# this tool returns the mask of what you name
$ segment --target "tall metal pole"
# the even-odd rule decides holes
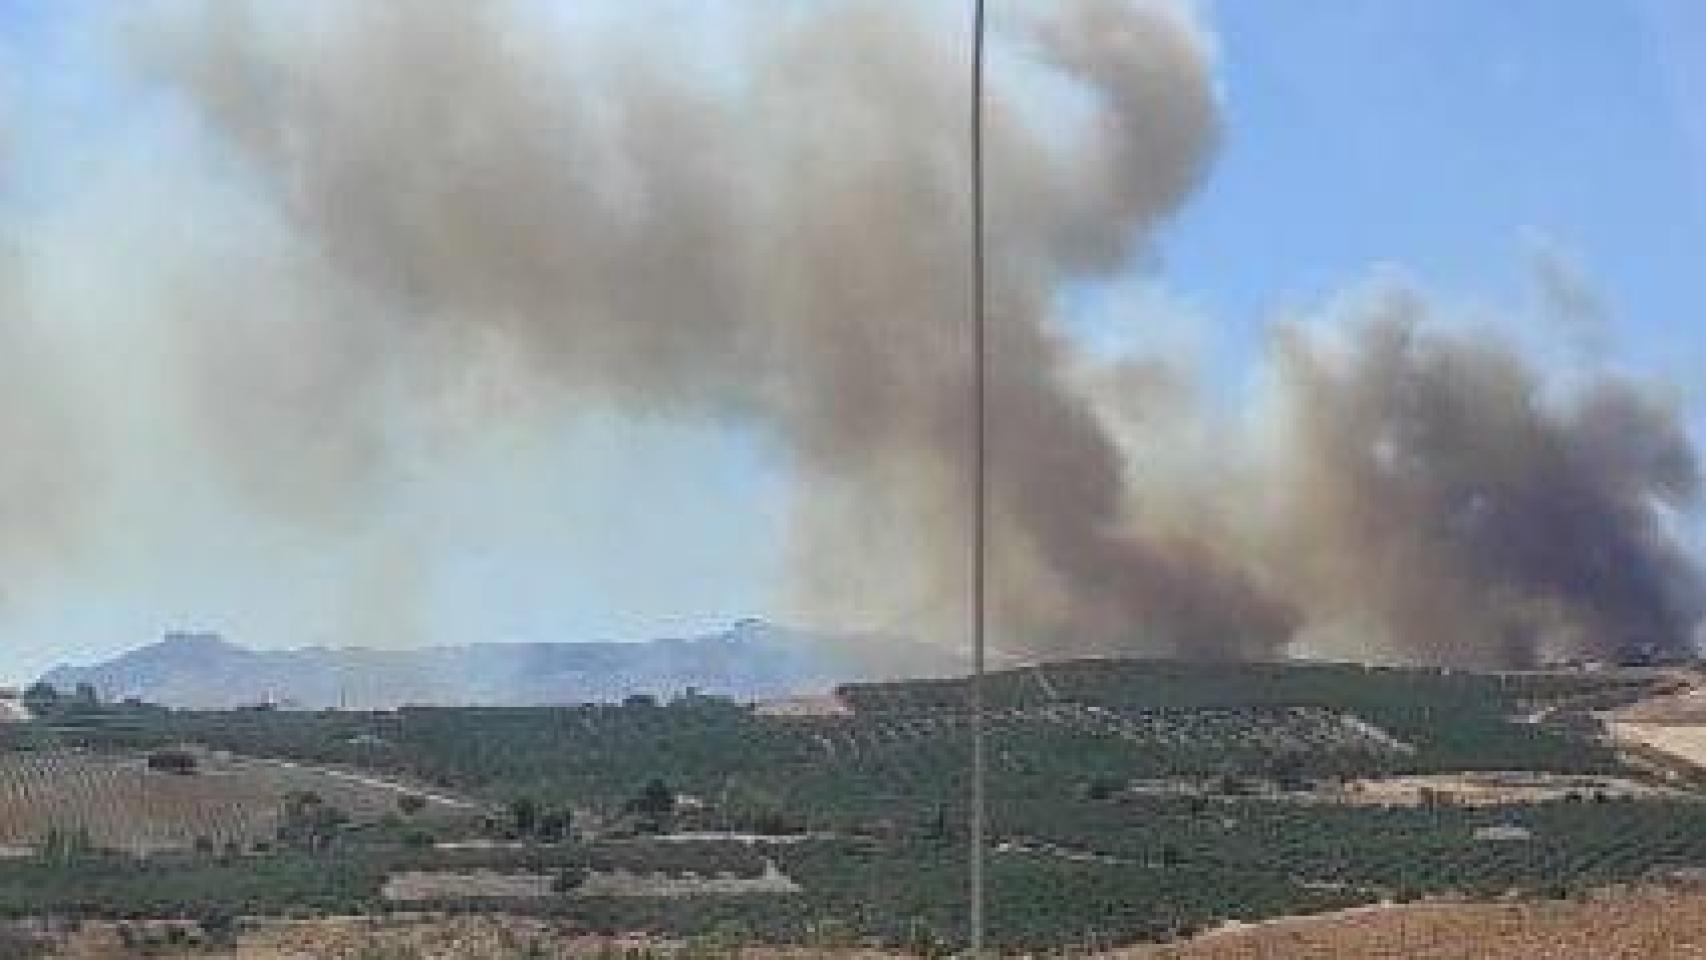
[[[984,693],[986,662],[986,570],[987,358],[985,330],[985,286],[983,138],[984,129],[983,96],[985,17],[985,0],[973,0],[970,142],[971,186],[971,282],[973,439],[972,612],[973,670],[971,687],[972,731],[972,770],[969,866],[970,870],[970,948],[974,959],[983,955],[985,919],[986,776]]]

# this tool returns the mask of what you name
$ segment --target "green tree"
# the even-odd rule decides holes
[[[559,893],[565,893],[577,890],[583,885],[590,873],[590,869],[583,865],[578,865],[564,868],[555,874],[552,884],[552,891]]]
[[[1271,758],[1267,764],[1267,772],[1281,790],[1289,792],[1296,792],[1307,788],[1308,782],[1305,775],[1306,757],[1297,750],[1286,750]]]
[[[1118,779],[1106,776],[1098,776],[1091,780],[1085,787],[1085,795],[1087,799],[1098,802],[1108,800],[1115,796],[1121,789],[1122,785]]]
[[[46,862],[64,865],[72,863],[90,856],[94,851],[94,844],[87,829],[63,830],[55,828],[49,831],[41,847],[41,856]]]
[[[540,812],[539,803],[531,797],[523,796],[513,799],[510,805],[510,814],[513,828],[517,836],[525,838],[534,835],[538,827]]]
[[[552,809],[540,817],[536,832],[539,839],[548,842],[558,842],[571,838],[573,831],[574,817],[572,809],[565,806]]]
[[[659,778],[653,778],[642,789],[639,794],[630,801],[629,808],[634,812],[648,817],[665,818],[673,814],[676,806],[676,792]]]
[[[198,919],[198,923],[205,936],[209,947],[229,948],[236,944],[238,931],[236,917],[229,911],[218,907],[204,911]]]
[[[60,700],[60,694],[56,687],[44,681],[38,681],[27,688],[23,695],[23,701],[32,711],[41,712],[45,710],[50,710],[58,705]]]
[[[278,838],[284,844],[311,851],[318,851],[330,846],[350,819],[345,812],[325,802],[318,794],[310,790],[291,794],[285,799],[278,829]]]

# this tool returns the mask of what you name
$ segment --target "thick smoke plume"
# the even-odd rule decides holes
[[[97,484],[71,385],[52,373],[63,365],[50,339],[42,335],[45,320],[33,307],[34,299],[28,287],[28,262],[16,249],[0,249],[0,347],[0,570],[7,574],[0,582],[0,613],[8,609],[13,593],[31,587],[33,576],[50,567],[43,559],[61,560],[76,552],[80,532],[79,507]]]
[[[424,2],[271,6],[227,2],[192,6],[138,31],[141,62],[228,152],[237,181],[255,184],[291,239],[264,288],[243,277],[201,277],[173,308],[211,320],[191,353],[204,431],[242,478],[285,478],[312,511],[348,501],[382,448],[397,385],[416,398],[501,378],[514,405],[542,392],[639,416],[754,424],[773,440],[797,482],[794,606],[809,621],[960,642],[966,617],[970,460],[966,36],[943,9],[877,1],[790,5],[704,63],[664,28],[624,42],[547,4]],[[1330,331],[1302,326],[1281,336],[1263,408],[1220,423],[1192,398],[1188,373],[1166,361],[1085,357],[1052,318],[1064,290],[1128,273],[1206,174],[1218,141],[1211,43],[1182,6],[1138,0],[1076,0],[1032,7],[1000,24],[989,114],[991,522],[995,643],[1020,655],[1117,651],[1262,658],[1292,649],[1470,664],[1526,663],[1548,655],[1686,648],[1701,611],[1699,575],[1668,522],[1696,505],[1700,477],[1676,412],[1631,384],[1602,379],[1563,391],[1510,348],[1436,330],[1419,298],[1369,298]]]
[[[1702,613],[1702,580],[1693,560],[1681,552],[1665,519],[1695,506],[1700,492],[1699,466],[1675,410],[1626,382],[1602,376],[1559,397],[1510,351],[1471,336],[1427,331],[1426,306],[1411,296],[1390,292],[1356,308],[1358,322],[1346,342],[1293,334],[1278,349],[1284,427],[1281,460],[1270,475],[1280,492],[1277,568],[1288,572],[1287,588],[1331,649],[1334,626],[1354,642],[1340,652],[1368,655],[1371,640],[1388,658],[1481,666],[1526,665],[1549,659],[1687,652]]]
[[[267,28],[241,6],[211,8],[214,22],[167,49],[183,86],[211,124],[265,176],[291,217],[356,287],[381,299],[400,334],[454,355],[498,346],[524,358],[542,384],[669,415],[750,417],[773,429],[801,477],[801,600],[820,615],[869,615],[874,603],[940,623],[963,622],[970,421],[967,282],[966,49],[950,31],[922,31],[916,15],[895,4],[837,4],[796,18],[743,51],[734,90],[707,91],[705,78],[672,76],[667,50],[596,52],[572,70],[529,38],[562,33],[534,8],[444,3],[333,11],[312,30]],[[1063,386],[1064,346],[1045,321],[1062,282],[1116,271],[1197,183],[1217,136],[1203,37],[1171,7],[1096,1],[1067,4],[1020,37],[1036,69],[1074,86],[1094,104],[1090,121],[1060,135],[1040,129],[998,96],[992,110],[992,318],[993,524],[1002,554],[998,619],[1018,635],[1107,648],[1135,642],[1217,655],[1267,651],[1289,634],[1292,614],[1198,544],[1154,542],[1121,525],[1122,464],[1087,402]],[[883,574],[864,591],[840,569],[845,559]]]

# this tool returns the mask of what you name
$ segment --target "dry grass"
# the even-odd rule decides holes
[[[1179,945],[1135,948],[1116,953],[1118,960],[1425,960],[1674,960],[1706,957],[1706,893],[1652,888],[1604,893],[1586,901],[1462,904],[1437,903],[1365,908],[1310,918],[1292,918],[1241,928],[1216,931]]]
[[[270,921],[245,932],[235,949],[149,953],[152,960],[444,960],[591,960],[644,960],[648,958],[690,960],[798,960],[900,960],[898,955],[872,950],[768,947],[737,948],[636,935],[596,936],[544,919],[520,916],[403,914],[385,918],[351,917],[301,921]],[[142,955],[122,950],[112,924],[91,924],[52,960],[128,960]]]

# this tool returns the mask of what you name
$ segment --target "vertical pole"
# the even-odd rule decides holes
[[[985,0],[973,0],[970,139],[971,183],[971,282],[973,439],[972,614],[973,670],[971,687],[972,731],[972,770],[969,866],[970,870],[970,946],[973,959],[983,955],[985,918],[986,778],[984,695],[986,660],[986,566],[987,354],[985,338],[985,289],[983,137],[984,131],[983,99]]]

